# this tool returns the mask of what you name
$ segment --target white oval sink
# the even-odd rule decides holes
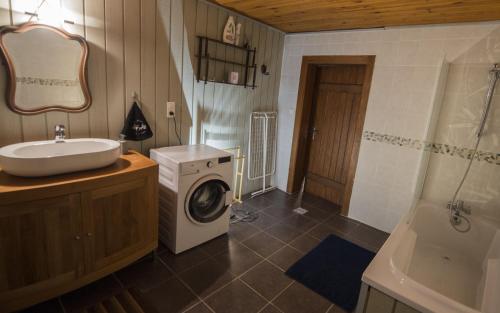
[[[7,146],[0,148],[0,167],[6,172],[12,175],[28,177],[40,177],[99,168],[107,166],[115,162],[120,157],[120,144],[116,141],[105,139],[84,138],[86,139],[69,139],[62,142],[48,141],[40,141],[20,143]]]

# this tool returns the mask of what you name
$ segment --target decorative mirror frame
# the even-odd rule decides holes
[[[76,113],[86,111],[90,106],[92,101],[88,84],[87,75],[87,69],[88,53],[89,49],[86,40],[81,36],[69,33],[62,29],[48,25],[30,22],[17,26],[5,26],[0,28],[0,48],[4,63],[6,64],[8,69],[6,94],[7,104],[11,110],[17,113],[27,115],[33,115],[53,111],[60,111],[70,113]],[[79,107],[73,108],[57,105],[49,105],[29,110],[23,109],[17,106],[15,102],[16,88],[16,72],[11,58],[4,43],[4,35],[11,33],[23,33],[34,29],[46,29],[54,32],[68,40],[74,40],[78,42],[82,48],[82,52],[79,69],[79,77],[80,83],[85,100],[83,105]]]

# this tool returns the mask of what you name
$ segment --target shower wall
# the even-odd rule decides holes
[[[500,29],[496,29],[464,52],[450,63],[447,81],[436,130],[433,141],[435,144],[429,157],[429,164],[421,198],[445,205],[452,197],[462,177],[476,141],[476,134],[480,121],[489,82],[489,71],[495,63],[500,63]],[[470,206],[474,214],[480,215],[500,224],[500,85],[497,84],[485,130],[479,146],[479,152],[474,158],[473,164],[458,199],[464,200],[466,205]]]

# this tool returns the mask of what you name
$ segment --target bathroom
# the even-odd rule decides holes
[[[491,0],[474,2],[380,1],[314,1],[130,0],[0,0],[0,44],[2,52],[0,114],[0,312],[231,312],[490,313],[499,312],[500,268],[500,92],[496,64],[500,62],[500,4]],[[32,33],[32,37],[16,47],[15,38]],[[52,36],[59,48],[35,34]],[[219,211],[209,211],[205,205],[212,201]],[[53,79],[69,73],[73,79]],[[66,91],[75,91],[77,104]]]

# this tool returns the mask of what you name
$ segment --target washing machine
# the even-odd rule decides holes
[[[230,208],[232,199],[233,163],[232,154],[206,145],[188,145],[151,149],[150,157],[159,164],[159,202],[160,216],[159,235],[160,241],[166,245],[171,251],[177,254],[228,232],[230,215]]]

